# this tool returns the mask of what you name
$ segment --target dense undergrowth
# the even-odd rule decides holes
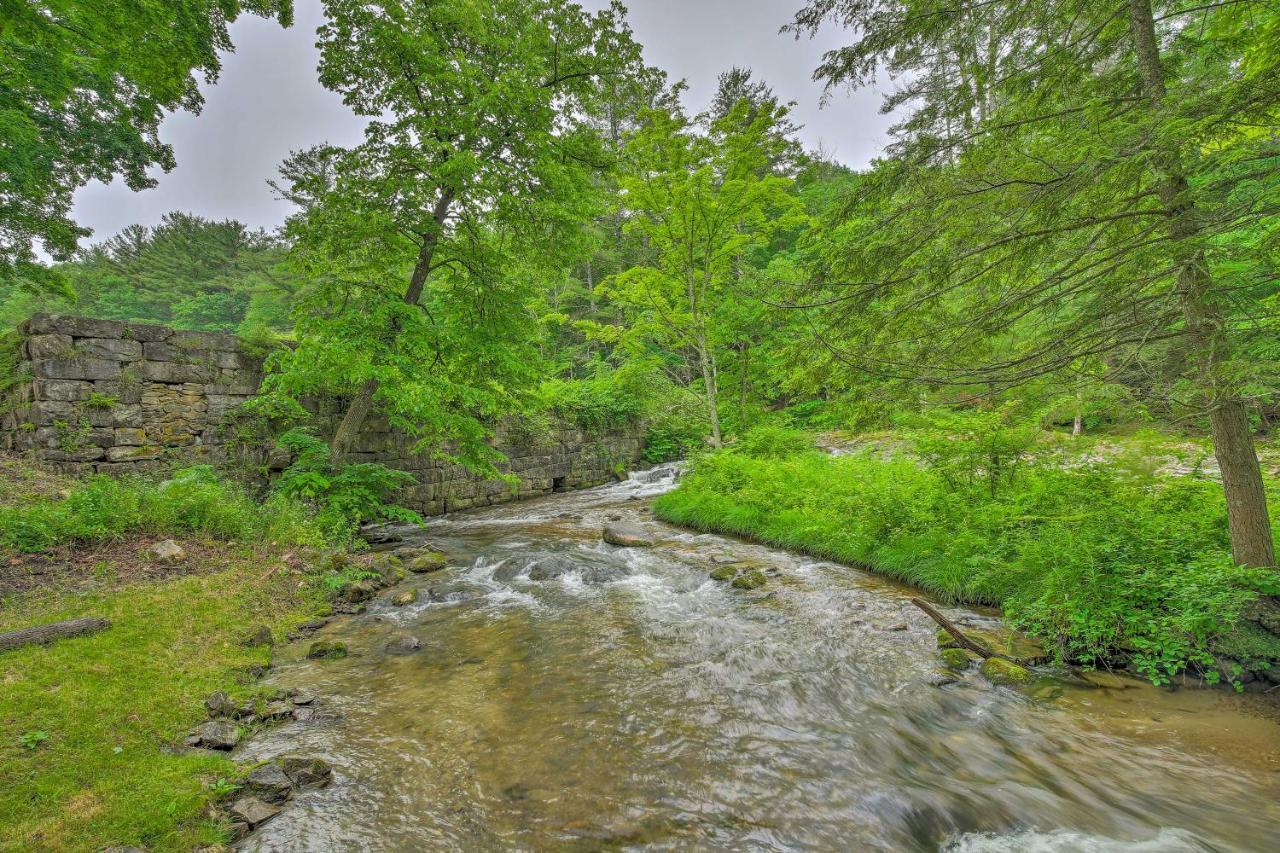
[[[1145,477],[1122,465],[1023,464],[994,483],[986,477],[957,478],[955,456],[936,468],[906,454],[888,458],[868,452],[838,458],[803,448],[793,432],[767,431],[744,439],[736,449],[702,457],[676,490],[658,499],[654,507],[662,518],[695,528],[735,534],[874,570],[912,583],[945,600],[1001,606],[1014,625],[1042,639],[1064,658],[1094,665],[1126,660],[1158,684],[1189,666],[1202,669],[1211,680],[1219,677],[1214,646],[1240,628],[1242,610],[1260,595],[1280,592],[1275,571],[1237,567],[1232,563],[1220,485],[1199,477]],[[1254,669],[1274,658],[1275,643],[1237,643],[1252,659],[1234,661]]]

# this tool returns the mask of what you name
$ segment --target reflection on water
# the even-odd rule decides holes
[[[906,601],[908,591],[860,572],[726,539],[683,532],[654,523],[642,499],[671,486],[666,468],[623,484],[435,521],[415,535],[451,553],[458,569],[410,580],[435,593],[404,609],[377,603],[364,615],[335,621],[320,636],[346,641],[353,654],[342,661],[305,661],[302,647],[284,649],[275,680],[317,692],[333,714],[268,732],[246,746],[241,757],[256,760],[295,750],[325,757],[338,768],[333,786],[301,797],[244,845],[255,851],[716,849],[739,850],[1177,851],[1274,849],[1280,814],[1280,729],[1262,700],[1219,692],[1065,686],[1060,697],[1043,700],[989,686],[978,676],[935,687],[934,627]],[[616,549],[599,542],[599,529],[613,515],[655,527],[667,540],[655,549]],[[708,569],[730,559],[752,562],[774,573],[765,591],[744,594],[708,580]],[[388,641],[407,632],[422,639],[423,651],[399,658],[383,652]]]

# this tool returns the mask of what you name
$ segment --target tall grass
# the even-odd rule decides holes
[[[700,459],[676,490],[658,499],[654,508],[661,518],[699,529],[736,534],[840,562],[863,566],[918,586],[945,600],[1001,606],[1014,624],[1078,661],[1099,662],[1121,652],[1159,683],[1191,663],[1212,667],[1211,645],[1238,625],[1241,611],[1260,594],[1280,592],[1274,571],[1239,568],[1232,563],[1220,486],[1190,477],[1160,479],[1123,476],[1098,468],[1028,467],[995,494],[984,484],[963,485],[908,458],[888,460],[866,455],[837,458],[808,451],[769,459],[740,452],[724,452]]]

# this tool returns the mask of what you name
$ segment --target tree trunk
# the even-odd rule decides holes
[[[1154,159],[1162,178],[1158,193],[1169,215],[1169,231],[1180,266],[1176,285],[1188,331],[1198,350],[1200,383],[1210,416],[1215,455],[1221,468],[1234,560],[1239,564],[1253,566],[1275,566],[1276,560],[1259,461],[1254,449],[1244,405],[1235,393],[1218,385],[1218,370],[1226,344],[1222,320],[1209,299],[1212,283],[1203,252],[1194,244],[1200,234],[1194,204],[1188,197],[1189,185],[1176,150],[1156,150]],[[1166,92],[1150,0],[1129,0],[1131,30],[1144,94],[1157,115],[1165,109]]]
[[[1082,435],[1084,430],[1083,405],[1080,394],[1076,395],[1076,408],[1073,422],[1072,437],[1078,437]]]
[[[331,459],[336,463],[342,462],[372,409],[379,384],[378,380],[371,378],[363,382],[349,403],[343,417],[335,431],[330,447]],[[454,198],[453,190],[446,190],[442,194],[433,211],[434,228],[424,235],[418,258],[407,289],[403,297],[404,304],[415,305],[420,300],[444,223],[447,217]],[[399,329],[393,327],[389,331],[392,344]]]
[[[704,381],[708,413],[712,432],[712,446],[717,449],[723,447],[721,428],[718,415],[718,394],[717,381],[711,360],[707,348],[705,332],[699,329],[697,339],[697,346],[701,370]]]

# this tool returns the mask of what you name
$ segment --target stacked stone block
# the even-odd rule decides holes
[[[227,415],[256,392],[262,377],[261,360],[246,352],[234,335],[173,330],[162,326],[44,314],[33,317],[23,328],[21,383],[0,413],[0,448],[25,453],[43,462],[79,472],[131,472],[222,459]],[[415,453],[412,439],[392,429],[385,418],[371,417],[353,447],[353,460],[383,463],[413,473],[418,482],[403,495],[404,504],[429,515],[606,483],[640,460],[642,445],[638,428],[591,434],[571,426],[553,426],[545,434],[532,436],[499,428],[493,444],[509,458],[502,467],[512,480],[487,480],[427,453]]]

